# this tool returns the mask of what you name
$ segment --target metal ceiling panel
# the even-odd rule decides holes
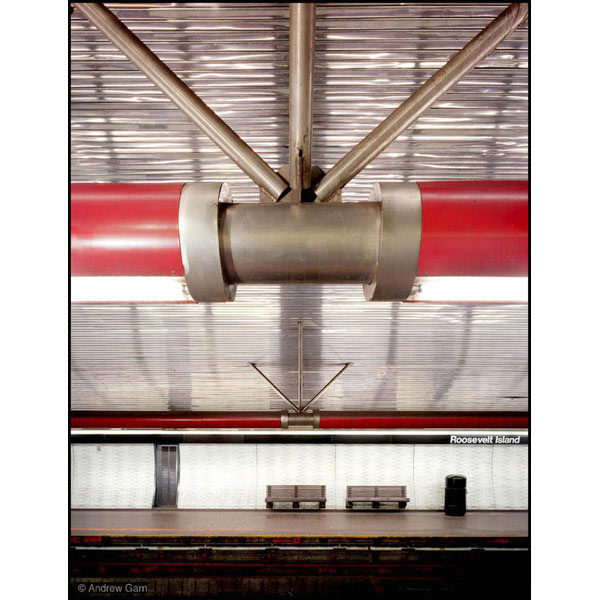
[[[72,306],[72,409],[79,410],[281,410],[287,406],[247,364],[254,361],[291,399],[296,397],[297,357],[297,320],[304,322],[305,394],[310,399],[346,361],[354,363],[314,406],[324,410],[527,410],[528,354],[527,305],[477,304],[404,304],[397,302],[366,303],[356,286],[248,286],[240,289],[235,304],[132,304],[124,305],[78,304]]]
[[[317,4],[313,161],[326,171],[507,6],[503,4],[400,4],[323,4]],[[81,182],[228,181],[235,201],[256,201],[259,193],[251,181],[101,34],[76,10],[71,19],[72,181]],[[108,4],[118,17],[190,85],[192,89],[276,170],[288,161],[288,4],[150,3],[146,4]],[[461,179],[526,179],[528,147],[528,31],[525,23],[344,189],[344,200],[365,200],[376,181],[414,181]]]

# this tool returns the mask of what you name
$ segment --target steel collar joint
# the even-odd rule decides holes
[[[281,429],[320,429],[320,419],[319,410],[314,411],[302,412],[295,412],[285,411],[281,413]]]
[[[364,296],[368,300],[387,301],[404,300],[410,295],[418,267],[421,239],[422,214],[420,189],[416,183],[377,183],[372,190],[370,200],[381,203],[381,227],[378,258],[374,278],[370,283],[363,285]]]
[[[224,272],[221,257],[219,223],[221,204],[231,202],[228,185],[224,183],[188,183],[183,186],[180,198],[179,209],[179,230],[181,253],[187,287],[190,294],[196,302],[217,302],[234,301],[237,286],[229,283]]]

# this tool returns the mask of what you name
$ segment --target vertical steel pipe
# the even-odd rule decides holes
[[[318,201],[324,201],[354,178],[359,173],[436,101],[487,56],[511,33],[526,19],[528,12],[528,3],[513,3],[462,49],[444,66],[406,100],[331,169],[314,189]]]
[[[301,320],[298,323],[298,411],[302,413],[303,379],[303,324]]]
[[[291,3],[289,17],[289,140],[290,162],[290,185],[293,190],[311,189],[312,113],[316,11],[314,3]],[[300,199],[299,192],[296,199]]]
[[[271,169],[263,159],[255,152],[183,82],[113,14],[101,4],[91,3],[78,3],[74,5],[103,33],[168,97],[229,157],[258,185],[263,188],[277,200],[290,188],[285,179]]]

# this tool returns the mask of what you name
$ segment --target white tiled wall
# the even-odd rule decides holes
[[[76,508],[152,508],[155,489],[155,467],[154,444],[71,444],[71,507]]]
[[[327,485],[327,504],[335,507],[336,503],[335,493],[336,489],[336,445],[322,444],[257,444],[257,462],[256,495],[258,508],[263,508],[267,484],[304,484]]]
[[[336,505],[331,508],[345,509],[346,485],[406,485],[408,494],[410,499],[409,506],[413,503],[414,486],[413,465],[414,445],[398,445],[356,444],[348,445],[340,444],[335,446],[336,450]]]
[[[493,484],[496,509],[502,510],[527,508],[528,503],[528,457],[527,446],[493,446]]]
[[[257,450],[255,444],[180,444],[180,478],[177,504],[179,508],[256,508]]]
[[[415,445],[415,458],[414,462],[415,480],[415,505],[411,508],[436,509],[443,507],[444,499],[445,477],[450,474],[459,474],[467,477],[467,508],[476,509],[495,509],[495,504],[493,490],[492,467],[493,446],[470,447],[466,446],[438,445]]]
[[[445,475],[460,474],[467,476],[467,505],[469,509],[526,509],[528,502],[528,446],[476,446],[373,444],[180,444],[179,508],[220,508],[263,509],[267,484],[318,484],[327,486],[327,509],[345,509],[346,485],[406,485],[410,499],[408,509],[443,509]],[[154,494],[154,447],[149,444],[73,444],[72,449],[72,507],[77,508],[151,508]]]
[[[449,474],[466,475],[468,488],[467,503],[469,509],[527,509],[527,447],[369,444],[181,444],[181,466],[179,508],[238,508],[247,509],[264,508],[265,489],[267,484],[319,484],[327,486],[327,509],[344,509],[346,485],[407,485],[410,500],[408,509],[443,509],[445,476]]]

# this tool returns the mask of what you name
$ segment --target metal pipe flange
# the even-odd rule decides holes
[[[234,301],[236,292],[236,285],[228,283],[221,259],[219,225],[220,205],[231,202],[228,185],[224,183],[188,183],[183,186],[180,198],[179,211],[179,233],[182,259],[188,291],[196,302],[215,302]]]
[[[363,285],[364,296],[368,300],[404,300],[410,295],[418,267],[421,239],[422,212],[421,205],[421,193],[418,185],[414,183],[377,183],[372,190],[370,200],[381,203],[381,227],[379,251],[374,279],[368,284]]]

